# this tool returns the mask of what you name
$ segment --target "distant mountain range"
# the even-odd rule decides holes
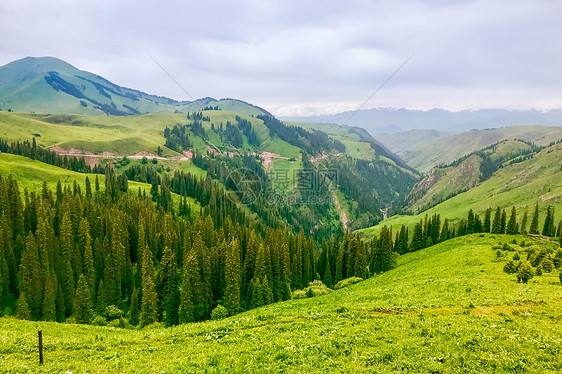
[[[376,137],[376,133],[391,133],[417,129],[430,129],[450,131],[464,131],[474,129],[481,129],[520,125],[562,126],[562,109],[555,109],[543,112],[535,110],[514,110],[492,109],[468,110],[453,112],[442,109],[433,109],[429,111],[387,108],[359,110],[355,114],[351,111],[330,115],[299,117],[284,117],[283,120],[299,122],[313,122],[342,124],[363,127]]]
[[[27,57],[0,67],[0,110],[45,114],[55,114],[120,115],[120,116],[160,112],[189,112],[198,111],[208,106],[217,107],[223,110],[229,110],[249,115],[270,114],[263,109],[239,100],[205,98],[194,101],[177,101],[169,98],[148,94],[137,90],[119,86],[96,74],[80,70],[64,61],[51,57]]]

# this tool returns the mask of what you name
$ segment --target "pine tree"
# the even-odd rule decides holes
[[[491,227],[491,219],[492,207],[491,209],[490,207],[486,209],[485,216],[483,224],[483,232],[488,233],[490,233]]]
[[[158,321],[157,308],[157,297],[156,288],[154,280],[154,267],[152,253],[146,244],[138,247],[143,254],[142,261],[142,290],[141,309],[140,322],[141,326],[146,326]]]
[[[83,263],[82,265],[83,273],[89,286],[92,296],[94,295],[94,265],[93,252],[91,243],[90,228],[89,224],[86,218],[83,218],[80,223],[79,230],[79,246],[81,247],[83,254]]]
[[[197,274],[198,268],[195,256],[191,253],[184,253],[184,261],[182,269],[182,280],[180,290],[179,323],[185,323],[192,322],[194,319],[193,291],[192,278]]]
[[[513,205],[509,221],[507,225],[506,233],[512,235],[519,234],[519,226],[518,228],[516,209]]]
[[[522,235],[527,235],[527,231],[528,213],[528,206],[526,206],[521,224],[521,226],[520,231]]]
[[[415,225],[413,235],[412,241],[410,247],[410,251],[415,251],[421,249],[423,246],[423,238],[422,225],[421,221]]]
[[[556,235],[554,223],[554,207],[548,205],[547,209],[547,213],[544,224],[542,234],[546,236],[552,237]]]
[[[534,212],[533,219],[532,219],[529,231],[530,234],[539,234],[538,228],[539,224],[539,205],[540,204],[536,203]]]
[[[55,321],[57,317],[56,298],[58,286],[57,284],[56,275],[53,274],[46,279],[44,286],[42,306],[42,319],[46,321]]]
[[[72,258],[74,251],[74,242],[72,232],[72,228],[69,213],[64,213],[60,229],[60,251],[59,249],[61,266],[58,270],[59,277],[64,297],[66,309],[65,314],[66,316],[70,316],[72,312],[74,295],[75,295],[75,275],[72,266]]]
[[[38,319],[41,317],[43,285],[41,278],[39,259],[37,248],[34,236],[30,233],[27,238],[25,250],[24,250],[21,263],[21,292],[25,293],[27,303],[33,319]]]
[[[450,239],[449,223],[448,219],[445,219],[442,227],[440,241],[442,242]]]
[[[394,254],[392,250],[392,239],[390,235],[390,230],[385,226],[381,229],[381,233],[378,242],[372,250],[373,254],[371,264],[371,269],[373,273],[380,273],[392,269],[395,265],[395,261]]]
[[[230,315],[237,314],[240,310],[240,289],[241,285],[240,272],[240,252],[238,242],[237,240],[233,240],[227,247],[225,270],[226,286],[224,298],[225,298],[224,304]]]
[[[281,247],[282,265],[281,263],[280,290],[281,300],[289,300],[291,297],[291,288],[290,271],[291,267],[290,260],[290,253],[288,245],[285,242]]]
[[[502,210],[500,225],[500,234],[505,234],[507,222],[507,215],[505,209]]]
[[[501,208],[498,206],[495,213],[491,231],[491,233],[496,234],[500,234],[502,233],[501,226]]]
[[[140,310],[140,303],[139,292],[138,288],[134,287],[131,296],[131,300],[128,317],[129,317],[129,323],[134,326],[136,326],[139,324]]]
[[[93,317],[93,307],[90,288],[86,279],[84,275],[80,275],[77,285],[76,296],[75,294],[73,312],[75,319],[77,323],[86,324],[90,323]]]
[[[26,294],[25,292],[21,292],[18,299],[16,306],[15,314],[16,318],[24,320],[30,320],[31,318],[31,311],[30,311],[28,303],[26,299]]]

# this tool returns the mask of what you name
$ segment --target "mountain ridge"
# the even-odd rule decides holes
[[[131,88],[120,86],[99,75],[79,69],[65,61],[54,57],[27,57],[9,63],[0,67],[0,109],[21,112],[48,114],[61,114],[118,115],[122,116],[158,112],[191,112],[200,110],[208,106],[217,106],[222,109],[233,108],[244,114],[261,115],[272,115],[267,110],[237,99],[216,99],[207,97],[191,101],[180,101],[162,96],[154,95]]]

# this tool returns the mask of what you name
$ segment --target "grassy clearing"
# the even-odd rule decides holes
[[[533,278],[528,285],[516,284],[515,277],[502,273],[503,262],[494,261],[496,251],[491,248],[499,242],[510,242],[514,237],[486,235],[482,237],[465,236],[400,257],[397,269],[320,297],[290,301],[261,308],[219,321],[192,324],[166,329],[123,330],[112,328],[0,319],[0,371],[8,373],[31,372],[159,372],[163,373],[184,372],[284,372],[288,373],[409,372],[470,373],[497,372],[555,373],[562,371],[562,340],[558,329],[562,315],[562,291],[557,272]],[[45,332],[45,363],[41,368],[37,362],[36,331],[39,327]]]

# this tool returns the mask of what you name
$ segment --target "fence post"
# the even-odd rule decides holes
[[[38,330],[38,334],[39,350],[39,360],[40,364],[43,364],[43,343],[42,334],[42,330]]]

